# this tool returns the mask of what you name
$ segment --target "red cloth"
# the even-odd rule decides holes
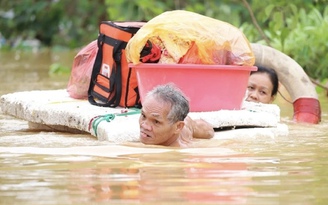
[[[140,59],[141,62],[144,63],[157,63],[159,60],[161,56],[161,51],[160,47],[155,44],[153,44],[149,41],[148,40],[145,46],[141,52]]]

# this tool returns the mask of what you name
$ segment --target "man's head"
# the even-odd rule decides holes
[[[189,103],[182,91],[172,84],[167,84],[165,85],[160,85],[156,87],[148,93],[143,101],[142,106],[142,112],[139,120],[140,128],[140,140],[145,144],[168,145],[176,141],[179,136],[180,132],[184,126],[184,120],[189,112]]]

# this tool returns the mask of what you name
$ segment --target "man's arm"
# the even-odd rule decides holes
[[[211,124],[210,124],[204,120],[203,119],[199,119],[193,120],[188,116],[187,115],[186,121],[192,125],[193,132],[193,136],[194,138],[209,139],[213,137],[214,135],[214,130]]]

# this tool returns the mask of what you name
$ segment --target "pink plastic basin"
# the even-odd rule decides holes
[[[136,65],[131,64],[128,66],[136,68],[136,71],[139,91],[142,103],[144,98],[148,91],[152,90],[156,86],[160,84],[165,84],[171,82],[175,84],[183,91],[190,101],[190,112],[215,111],[224,109],[229,110],[240,109],[245,95],[249,77],[251,71],[257,70],[257,66],[215,65],[189,64],[157,64],[145,63]]]

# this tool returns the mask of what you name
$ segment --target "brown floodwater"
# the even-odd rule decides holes
[[[328,98],[321,92],[320,99],[322,111],[322,122],[317,125],[294,124],[291,120],[293,111],[292,105],[279,96],[275,102],[281,107],[281,121],[289,126],[289,136],[272,138],[258,137],[246,139],[241,136],[235,139],[205,141],[200,148],[181,149],[162,147],[149,147],[136,143],[119,145],[106,141],[99,141],[91,135],[59,132],[50,132],[29,129],[27,122],[10,116],[0,114],[0,204],[136,204],[208,204],[302,204],[307,205],[328,203]],[[16,52],[0,53],[0,95],[20,91],[56,89],[62,89],[66,87],[70,74],[52,75],[48,73],[51,64],[59,63],[70,68],[75,52],[46,52]]]

